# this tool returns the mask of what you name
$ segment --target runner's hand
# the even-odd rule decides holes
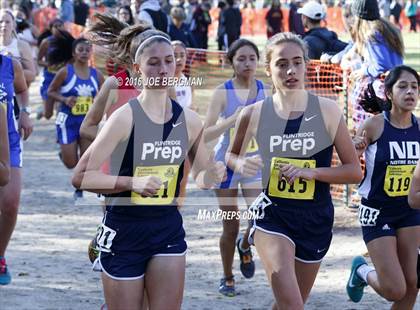
[[[369,143],[368,144],[368,140],[366,136],[366,130],[363,130],[361,137],[356,135],[353,139],[353,143],[358,153],[363,153],[366,149]]]
[[[148,176],[144,177],[133,177],[132,180],[132,191],[133,191],[145,197],[151,197],[157,194],[158,190],[160,189],[162,185],[162,181],[160,178],[153,176]]]
[[[252,177],[256,175],[263,166],[263,162],[260,156],[261,155],[255,155],[250,157],[246,157],[241,160],[239,164],[239,173],[244,177]]]
[[[76,97],[72,96],[68,97],[67,97],[64,103],[71,108],[73,108],[73,107],[76,103]]]
[[[214,162],[214,151],[210,154],[208,163],[209,163],[204,175],[204,180],[203,180],[207,187],[212,187],[219,184],[224,181],[225,181],[227,177],[226,172],[226,165],[221,161]]]
[[[287,181],[290,185],[293,184],[296,179],[301,178],[307,180],[313,180],[315,177],[315,173],[314,169],[310,168],[302,168],[289,164],[285,165],[281,165],[280,168],[282,175]]]
[[[20,134],[23,139],[23,140],[27,140],[28,138],[31,134],[33,130],[33,124],[28,114],[24,112],[25,113],[20,113],[18,125],[19,131]]]

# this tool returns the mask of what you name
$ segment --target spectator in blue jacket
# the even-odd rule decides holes
[[[356,51],[360,56],[362,60],[361,68],[352,72],[350,78],[353,83],[354,87],[351,91],[349,99],[353,106],[353,120],[356,128],[368,117],[367,113],[362,110],[360,104],[369,83],[377,86],[375,90],[377,96],[385,100],[383,85],[380,81],[380,75],[403,63],[404,46],[402,38],[399,30],[388,21],[380,17],[377,0],[354,0],[352,7],[352,12],[355,17],[353,32]]]
[[[398,65],[403,64],[404,46],[400,31],[388,21],[380,18],[378,4],[376,0],[354,0],[352,7],[352,11],[355,17],[355,28],[354,26],[355,42],[357,51],[364,61],[360,70],[353,72],[353,78],[358,78],[369,77],[374,79]]]
[[[190,47],[193,48],[197,45],[193,36],[191,32],[189,24],[184,23],[186,16],[183,8],[179,7],[173,7],[171,10],[171,22],[169,26],[169,36],[171,37],[171,41],[180,41],[184,43],[186,47]]]
[[[65,22],[69,22],[73,23],[74,21],[74,7],[73,0],[62,0],[61,5],[59,12],[59,16],[62,21]]]
[[[336,33],[324,27],[321,27],[321,22],[325,17],[324,7],[316,1],[309,1],[301,8],[297,12],[302,15],[302,22],[304,26],[308,30],[304,35],[303,40],[307,43],[309,55],[309,58],[319,60],[322,54],[326,53],[327,54],[332,55],[336,54],[345,49],[348,44],[340,40],[339,40]]]

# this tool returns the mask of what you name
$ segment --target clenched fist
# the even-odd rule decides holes
[[[244,177],[251,177],[255,176],[264,165],[260,155],[255,155],[250,157],[246,157],[241,160],[239,164],[239,173]]]
[[[158,190],[160,189],[162,185],[162,181],[160,178],[153,176],[148,176],[144,177],[133,177],[132,180],[132,191],[136,192],[144,197],[152,197],[157,194]]]

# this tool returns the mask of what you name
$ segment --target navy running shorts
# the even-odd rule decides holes
[[[295,259],[305,263],[317,263],[322,261],[330,246],[332,239],[332,235],[334,216],[334,208],[332,202],[328,205],[313,208],[309,207],[298,208],[285,205],[277,205],[273,203],[263,208],[258,211],[258,218],[254,222],[250,235],[250,243],[253,244],[253,234],[257,229],[266,233],[281,236],[289,240],[295,247]],[[265,197],[269,202],[269,198],[262,193]]]
[[[359,215],[359,222],[362,228],[363,237],[365,244],[366,244],[375,239],[386,236],[396,236],[396,231],[401,228],[420,225],[420,210],[411,209],[410,207],[382,207],[378,208],[365,206],[364,204],[360,204],[358,213]]]
[[[142,278],[147,271],[147,264],[154,256],[181,256],[185,255],[187,248],[183,226],[182,217],[175,206],[174,211],[164,215],[153,217],[141,217],[141,218],[108,212],[105,214],[102,226],[97,235],[97,242],[101,249],[99,260],[102,270],[106,274],[111,278],[117,280],[133,280]]]

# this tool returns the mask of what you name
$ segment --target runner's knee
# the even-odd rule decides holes
[[[15,195],[10,193],[2,197],[1,207],[0,212],[3,216],[10,218],[16,218],[18,213],[19,203],[19,195]]]
[[[406,285],[404,282],[400,283],[394,283],[388,283],[387,285],[383,286],[382,287],[382,293],[384,298],[391,302],[399,301],[405,297],[407,289],[406,290]]]

